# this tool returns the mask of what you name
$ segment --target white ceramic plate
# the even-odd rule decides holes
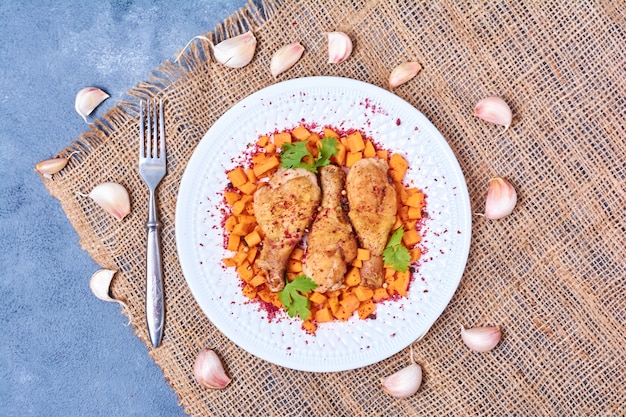
[[[208,131],[192,155],[181,182],[176,211],[176,239],[179,256],[185,278],[200,307],[217,328],[236,344],[250,353],[275,364],[304,371],[323,372],[348,370],[373,364],[398,352],[425,334],[446,307],[457,288],[465,267],[471,239],[471,210],[464,176],[452,151],[437,129],[414,107],[390,92],[369,84],[351,79],[328,77],[310,77],[281,82],[252,94],[227,111]],[[228,181],[225,172],[235,167],[238,162],[233,160],[261,135],[296,127],[302,123],[322,127],[331,126],[344,130],[357,129],[389,150],[402,154],[410,163],[407,179],[426,193],[428,218],[422,231],[424,253],[407,299],[377,304],[376,319],[360,320],[356,316],[344,323],[322,323],[315,336],[302,331],[300,319],[290,319],[284,312],[279,319],[268,320],[267,313],[242,295],[238,277],[233,269],[223,269],[221,259],[227,256],[221,224],[222,193]]]

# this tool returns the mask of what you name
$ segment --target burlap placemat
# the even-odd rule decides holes
[[[159,189],[165,274],[167,320],[162,347],[148,349],[190,415],[250,416],[447,415],[498,415],[603,416],[624,415],[626,368],[626,299],[624,293],[626,233],[626,103],[625,99],[626,27],[624,11],[608,2],[488,2],[438,3],[410,1],[266,1],[257,8],[252,3],[207,35],[218,41],[252,28],[259,44],[251,65],[234,71],[212,61],[208,44],[195,41],[179,63],[168,61],[129,92],[129,99],[120,103],[60,154],[81,149],[63,172],[44,183],[61,204],[79,235],[81,245],[103,267],[120,270],[113,284],[113,296],[128,302],[136,335],[149,346],[144,317],[145,210],[148,193],[137,172],[137,103],[140,98],[163,97],[166,101],[169,173]],[[424,113],[448,140],[466,176],[474,212],[482,212],[489,177],[504,176],[517,186],[520,201],[512,215],[498,222],[475,216],[472,245],[466,271],[451,303],[424,339],[414,344],[415,356],[424,369],[424,383],[417,394],[405,400],[392,399],[382,391],[379,379],[407,365],[407,351],[365,368],[341,373],[307,373],[277,367],[240,350],[215,329],[196,304],[186,284],[176,254],[174,222],[177,191],[188,160],[205,131],[233,104],[263,87],[285,79],[316,75],[333,75],[359,79],[385,88],[390,69],[407,60],[418,60],[424,68],[417,78],[394,91]],[[202,390],[192,379],[192,366],[198,350],[208,346],[218,351],[234,381],[223,391]],[[133,212],[119,223],[88,199],[77,196],[103,181],[118,181],[130,190]],[[514,123],[508,132],[472,117],[474,103],[488,95],[502,96],[514,110]],[[503,331],[503,341],[490,353],[474,354],[460,342],[459,327],[498,323]],[[299,40],[307,50],[294,69],[274,80],[269,73],[269,58],[281,45]],[[321,33],[335,29],[347,32],[356,43],[352,57],[341,65],[327,64],[326,40]]]

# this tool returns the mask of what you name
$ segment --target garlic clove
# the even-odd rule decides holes
[[[461,337],[464,343],[471,349],[478,352],[487,352],[494,348],[499,342],[501,338],[501,332],[499,327],[478,327],[469,329],[465,329],[462,325],[461,330]]]
[[[401,64],[394,68],[390,74],[389,79],[389,85],[391,89],[395,88],[413,78],[421,71],[422,67],[418,62],[406,62]]]
[[[396,398],[406,398],[416,393],[420,386],[422,381],[422,368],[414,361],[413,354],[413,348],[411,344],[410,351],[411,364],[408,366],[388,376],[381,379],[381,383],[384,391]]]
[[[225,372],[222,362],[214,351],[210,349],[205,349],[200,351],[195,361],[193,369],[194,377],[196,380],[202,387],[212,389],[223,389],[233,380]]]
[[[47,159],[39,162],[35,167],[36,170],[43,174],[46,178],[51,178],[53,174],[60,172],[67,164],[71,156],[80,151],[74,151],[67,157],[62,157]]]
[[[87,116],[91,114],[95,108],[99,106],[103,101],[110,97],[107,93],[100,89],[95,87],[87,87],[78,92],[75,99],[75,110],[87,123]]]
[[[328,45],[329,63],[340,63],[346,60],[351,54],[353,49],[353,45],[351,39],[347,34],[342,32],[335,31],[326,33],[328,40]]]
[[[489,184],[485,207],[485,217],[495,220],[502,218],[510,214],[513,210],[517,201],[517,194],[513,186],[503,178],[497,177],[489,180]]]
[[[251,31],[225,40],[213,46],[213,53],[216,60],[227,67],[234,68],[240,68],[245,66],[250,63],[254,55],[257,41],[255,37]]]
[[[92,292],[98,299],[109,302],[115,302],[119,304],[123,309],[127,309],[128,307],[125,303],[119,300],[115,299],[110,296],[110,285],[113,278],[116,272],[115,270],[103,269],[95,272],[91,277],[89,285]]]
[[[117,219],[122,220],[126,215],[130,213],[130,199],[127,190],[120,184],[112,182],[107,182],[97,186],[87,195],[91,198],[106,211]]]
[[[512,121],[512,112],[509,106],[502,98],[493,96],[492,97],[488,97],[481,100],[476,104],[474,111],[474,115],[485,121],[496,124],[505,126],[504,132],[508,129]]]
[[[300,59],[304,51],[304,47],[300,43],[296,42],[284,46],[277,50],[271,58],[270,69],[271,74],[275,77],[289,69]]]

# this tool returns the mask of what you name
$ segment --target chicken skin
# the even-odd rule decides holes
[[[315,174],[303,169],[281,169],[276,172],[267,185],[260,188],[255,192],[253,204],[255,216],[264,236],[259,257],[255,264],[265,275],[271,291],[277,292],[283,289],[285,284],[284,274],[291,254],[294,249],[302,239],[306,229],[311,223],[314,217],[321,198],[321,191]]]
[[[361,270],[361,285],[373,287],[381,287],[384,277],[384,265],[382,254],[387,243],[390,232],[396,220],[397,208],[397,197],[395,188],[388,178],[388,163],[384,160],[367,158],[360,160],[353,165],[347,175],[346,184],[346,190],[350,208],[349,216],[362,248],[370,250],[370,260],[364,261]]]
[[[357,256],[357,244],[356,237],[348,220],[347,215],[342,206],[342,195],[346,175],[340,167],[333,165],[323,166],[319,171],[322,194],[321,206],[308,234],[306,251],[303,261],[303,273],[319,285],[314,290],[321,293],[338,289],[343,285],[348,263],[352,262]]]

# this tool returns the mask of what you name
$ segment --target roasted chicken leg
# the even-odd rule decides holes
[[[388,178],[388,163],[384,160],[366,158],[360,160],[353,165],[347,175],[346,184],[346,190],[350,208],[349,217],[362,247],[370,250],[370,260],[364,261],[361,270],[361,282],[363,286],[378,287],[382,285],[384,277],[384,265],[382,254],[387,243],[390,232],[396,220],[397,208],[397,197],[395,188]]]
[[[338,289],[342,286],[347,268],[347,263],[351,263],[357,256],[357,244],[356,237],[347,218],[347,213],[342,206],[342,192],[344,188],[346,174],[339,166],[329,165],[319,169],[322,194],[321,206],[313,223],[307,239],[307,247],[303,262],[303,273],[318,284],[316,291],[321,293]]]
[[[258,223],[264,236],[259,257],[255,264],[259,269],[265,273],[270,289],[275,292],[282,290],[285,284],[284,274],[291,254],[294,249],[302,239],[306,229],[311,223],[314,217],[321,198],[321,191],[315,174],[303,169],[281,169],[276,172],[267,185],[260,188],[254,193],[254,212]]]

